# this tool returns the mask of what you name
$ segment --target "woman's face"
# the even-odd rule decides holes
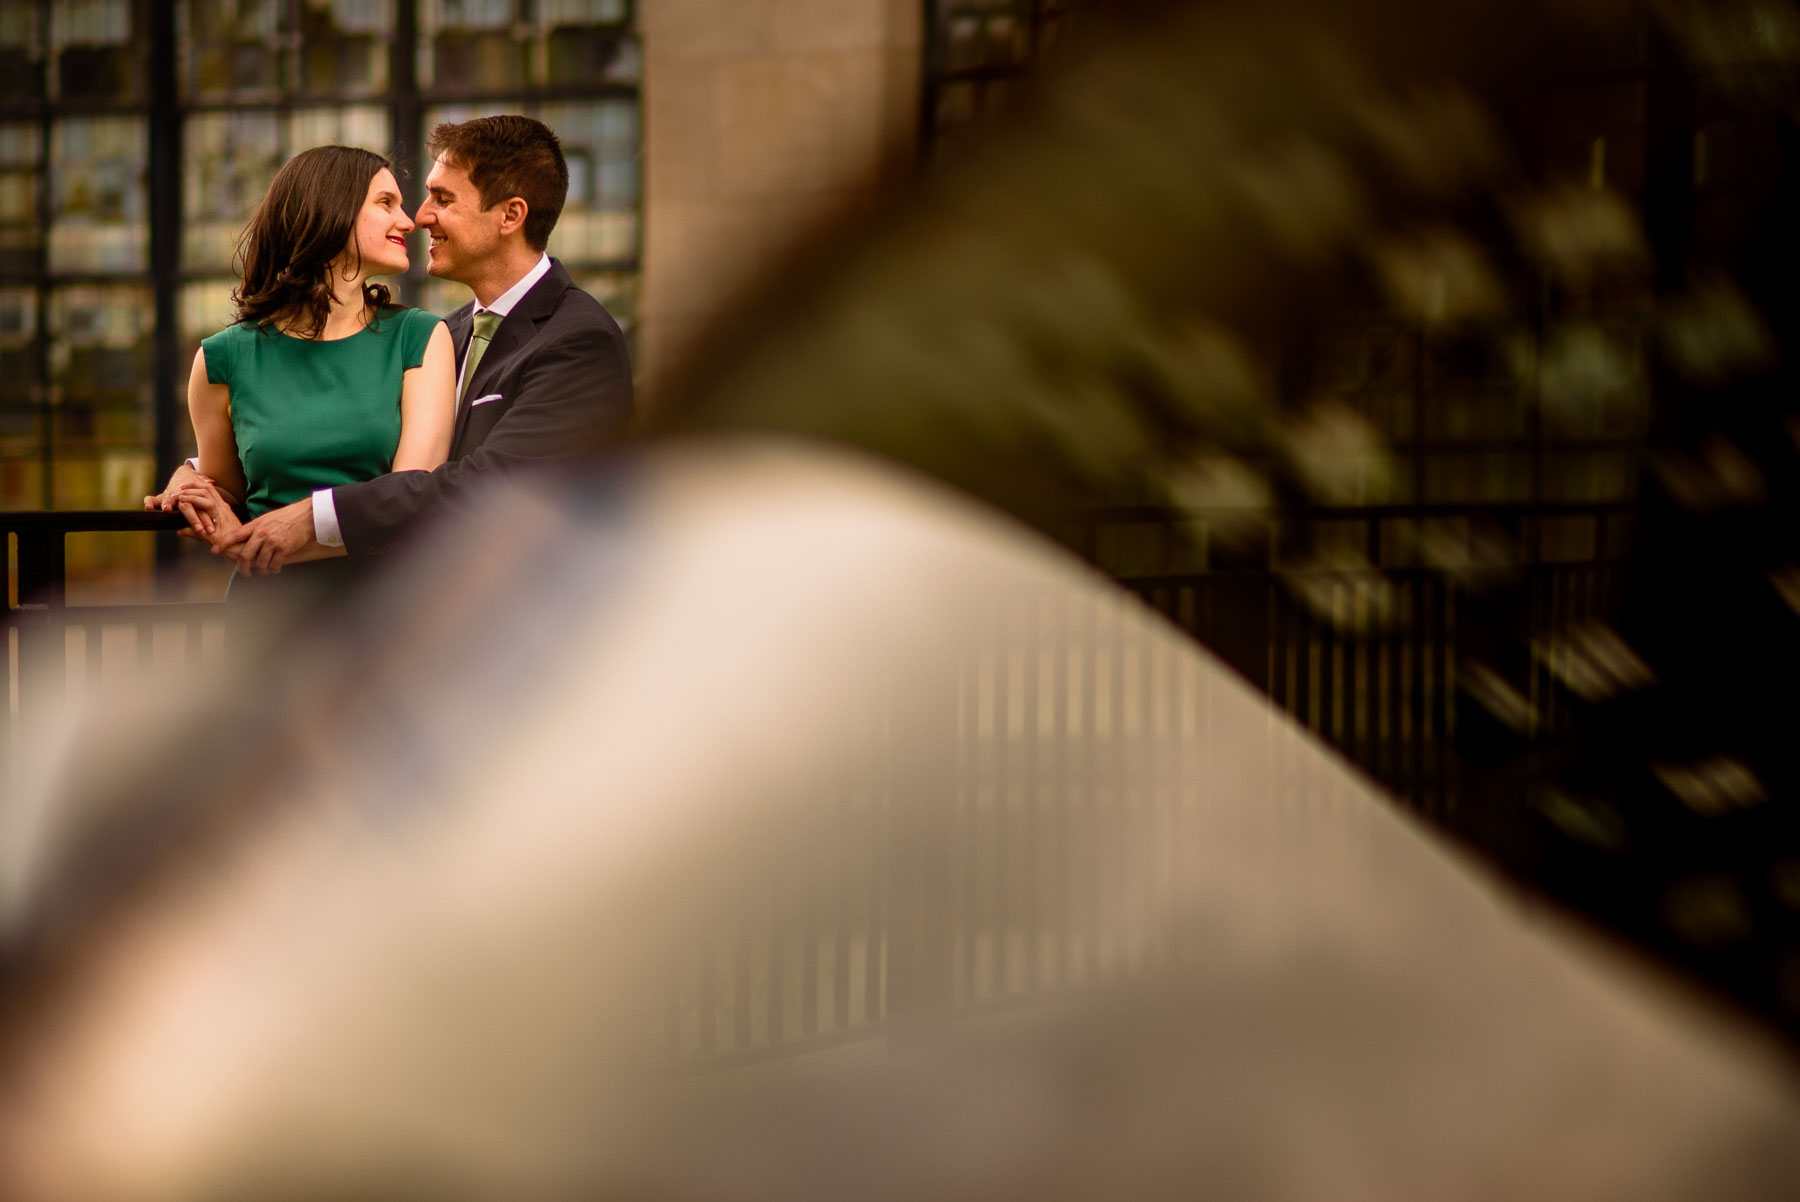
[[[396,179],[390,170],[382,168],[371,179],[367,195],[358,215],[353,242],[355,250],[360,252],[362,267],[367,276],[399,274],[408,270],[409,260],[405,238],[414,228],[414,223],[405,213]],[[353,265],[357,260],[353,253],[349,261]]]

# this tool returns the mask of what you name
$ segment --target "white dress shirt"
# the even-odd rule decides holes
[[[492,312],[504,318],[550,269],[550,258],[545,252],[533,267],[490,305],[484,307],[477,301],[472,313]],[[313,519],[316,540],[322,545],[333,547],[342,546],[343,542],[331,490],[323,487],[313,493]],[[467,353],[459,366],[455,390],[459,406],[463,388],[463,374],[467,368]]]

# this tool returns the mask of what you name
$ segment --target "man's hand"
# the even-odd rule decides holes
[[[231,558],[240,571],[248,575],[277,574],[285,563],[317,557],[322,550],[315,539],[311,496],[266,513],[215,541],[213,547],[214,553]]]
[[[162,492],[144,497],[145,510],[180,511],[189,524],[189,528],[178,532],[178,536],[199,541],[209,541],[217,531],[217,527],[209,513],[180,496],[184,489],[191,489],[197,486],[211,486],[214,482],[211,478],[201,474],[185,461],[176,468]]]

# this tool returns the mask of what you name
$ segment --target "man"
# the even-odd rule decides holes
[[[429,233],[429,274],[467,285],[476,297],[446,319],[456,348],[458,409],[448,461],[434,471],[393,473],[365,482],[315,491],[311,497],[270,511],[239,528],[217,548],[249,575],[278,572],[285,563],[339,555],[372,556],[393,548],[420,514],[460,503],[486,482],[534,464],[569,458],[600,448],[623,433],[633,411],[632,383],[623,334],[599,302],[578,287],[544,248],[567,196],[568,170],[554,132],[535,119],[496,115],[436,127],[428,144],[435,157],[416,222]],[[197,475],[191,463],[178,469],[164,493],[147,499],[147,506],[169,510],[178,486]]]

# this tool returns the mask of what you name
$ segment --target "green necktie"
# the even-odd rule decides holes
[[[463,375],[463,386],[459,394],[459,405],[472,382],[481,359],[502,320],[501,314],[485,311],[474,315],[473,320],[474,327],[471,342],[467,352],[465,369]]]

